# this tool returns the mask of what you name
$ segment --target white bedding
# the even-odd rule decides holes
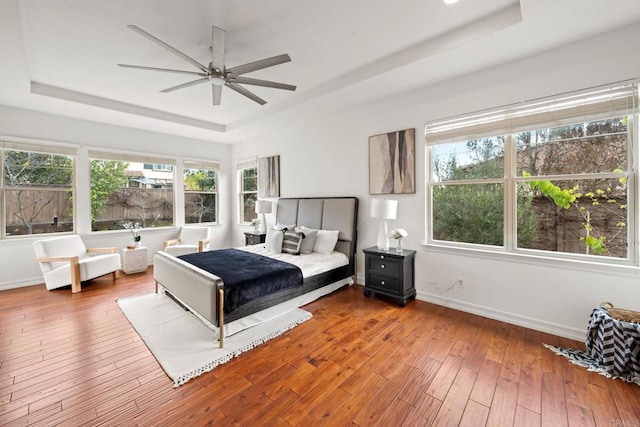
[[[285,253],[277,254],[267,251],[265,245],[252,245],[236,248],[243,250],[293,264],[300,268],[304,279],[348,264],[348,259],[346,255],[340,252],[335,251],[330,254],[324,254],[313,252],[309,254],[293,255]]]

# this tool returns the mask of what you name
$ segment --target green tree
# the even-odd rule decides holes
[[[501,246],[504,242],[504,185],[491,183],[471,183],[433,186],[433,239],[488,245]],[[466,144],[468,162],[463,165],[459,164],[459,156],[454,151],[445,158],[435,158],[433,166],[435,174],[439,181],[479,180],[489,178],[501,178],[504,173],[504,164],[503,137],[470,140]],[[518,189],[518,243],[524,245],[532,240],[538,220],[531,213],[533,196]]]
[[[115,192],[123,188],[127,182],[127,177],[125,171],[128,167],[128,162],[108,160],[91,160],[90,165],[91,203],[91,217],[92,223],[105,212],[109,197]]]

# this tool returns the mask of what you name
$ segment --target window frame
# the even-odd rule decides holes
[[[182,169],[183,183],[182,188],[184,200],[183,204],[184,216],[184,220],[185,224],[197,224],[218,225],[220,224],[219,215],[219,189],[220,167],[219,163],[215,162],[192,161],[187,160],[183,161]],[[215,220],[211,221],[188,223],[187,220],[187,211],[186,200],[188,194],[197,194],[214,194],[215,203],[215,210],[214,214]],[[215,191],[195,191],[187,190],[184,180],[187,170],[197,170],[214,172],[215,176]]]
[[[44,142],[33,141],[29,142],[19,141],[14,138],[6,139],[0,138],[0,155],[1,159],[0,166],[0,240],[6,240],[36,238],[51,236],[56,236],[76,233],[78,227],[76,198],[77,192],[77,187],[76,183],[78,162],[77,149],[74,147]],[[59,193],[70,193],[72,228],[70,231],[64,231],[48,233],[36,233],[11,235],[7,233],[8,222],[6,217],[7,213],[7,192],[17,190],[26,187],[20,186],[10,186],[5,181],[5,164],[4,160],[6,151],[14,151],[48,155],[69,157],[71,164],[71,174],[69,187],[51,187],[40,185],[27,188],[31,190],[51,191]],[[55,224],[58,217],[54,210],[53,220]]]
[[[560,112],[562,118],[551,123],[528,124],[522,129],[511,129],[507,132],[498,132],[503,127],[499,121],[494,125],[496,133],[491,133],[486,130],[492,126],[485,123],[478,124],[482,128],[481,135],[474,134],[473,125],[466,129],[456,139],[454,127],[445,130],[446,136],[442,138],[430,137],[429,124],[425,126],[425,205],[426,210],[425,227],[425,245],[430,247],[490,254],[502,253],[508,255],[531,257],[539,257],[551,260],[576,261],[597,265],[608,264],[616,266],[640,266],[637,244],[637,234],[639,217],[638,208],[637,180],[638,160],[638,133],[637,88],[634,82],[631,96],[633,104],[621,113],[595,113],[590,111],[578,116]],[[619,178],[623,176],[627,177],[627,227],[627,258],[621,258],[524,248],[517,247],[517,193],[520,183],[535,180],[536,177],[517,176],[516,134],[524,131],[554,128],[567,124],[598,121],[627,115],[627,142],[626,146],[627,166],[623,173],[595,173],[550,175],[538,177],[547,180],[568,180],[575,179],[586,180],[605,177],[612,178]],[[504,191],[504,217],[503,246],[496,246],[439,240],[433,239],[433,187],[441,185],[484,184],[502,183]],[[433,180],[433,147],[438,145],[483,138],[491,136],[504,136],[504,159],[503,176],[499,178],[464,180],[449,182],[441,182]],[[483,112],[445,120],[449,122],[472,120],[476,116],[496,114],[509,109],[502,107],[493,111]],[[519,104],[518,108],[527,108],[526,104]]]
[[[156,229],[175,228],[177,223],[177,205],[176,200],[178,191],[183,191],[183,189],[176,189],[176,182],[177,175],[176,160],[173,158],[166,158],[159,156],[150,156],[117,151],[89,150],[87,162],[88,176],[91,180],[91,162],[94,160],[117,161],[128,163],[136,163],[141,165],[141,171],[148,170],[152,173],[171,173],[171,191],[172,215],[171,224],[159,226],[143,227],[142,230]],[[91,223],[89,232],[92,234],[98,233],[119,232],[121,228],[116,228],[105,230],[94,230]],[[168,168],[158,169],[145,169],[145,164],[160,165],[170,166],[170,171]],[[122,228],[123,233],[128,231]],[[124,221],[124,217],[118,221]],[[130,187],[133,188],[144,188],[142,187]],[[91,215],[91,208],[88,213]]]
[[[241,225],[249,225],[253,219],[257,218],[257,215],[254,211],[252,218],[245,218],[244,213],[245,195],[255,194],[255,200],[258,201],[258,169],[257,158],[239,162],[237,166],[238,203],[238,223]],[[255,169],[256,183],[256,187],[255,191],[245,191],[243,178],[244,170]]]

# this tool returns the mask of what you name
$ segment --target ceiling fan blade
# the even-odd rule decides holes
[[[220,28],[213,26],[212,27],[211,54],[212,55],[211,64],[213,70],[218,69],[222,72],[224,72],[224,62],[225,52],[226,36],[226,32]]]
[[[202,76],[206,76],[206,74],[200,72],[180,70],[161,68],[144,66],[124,64],[117,64],[119,67],[137,69],[149,70],[167,72],[185,74],[195,75]]]
[[[127,27],[153,42],[162,47],[186,61],[190,63],[204,72],[205,72],[209,69],[202,64],[185,54],[181,52],[159,39],[147,32],[143,30],[135,25],[127,25]]]
[[[177,90],[195,85],[207,82],[209,82],[209,79],[205,77],[206,78],[203,78],[192,81],[175,86],[162,90],[159,92],[166,93],[171,92]]]
[[[263,80],[240,76],[231,77],[232,82],[241,84],[245,84],[265,87],[295,91],[297,86],[276,82]]]
[[[288,54],[283,54],[268,58],[245,64],[234,67],[227,69],[227,72],[237,75],[240,75],[266,68],[284,63],[292,61]]]
[[[266,101],[244,88],[235,83],[231,82],[228,82],[224,85],[239,93],[262,105],[266,104]]]
[[[222,87],[224,86],[220,85],[212,85],[212,93],[213,105],[215,106],[220,105],[221,101]]]

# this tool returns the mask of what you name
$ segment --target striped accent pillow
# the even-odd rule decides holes
[[[282,247],[282,252],[294,255],[299,255],[302,242],[305,236],[304,233],[292,231],[285,231],[284,235]]]

